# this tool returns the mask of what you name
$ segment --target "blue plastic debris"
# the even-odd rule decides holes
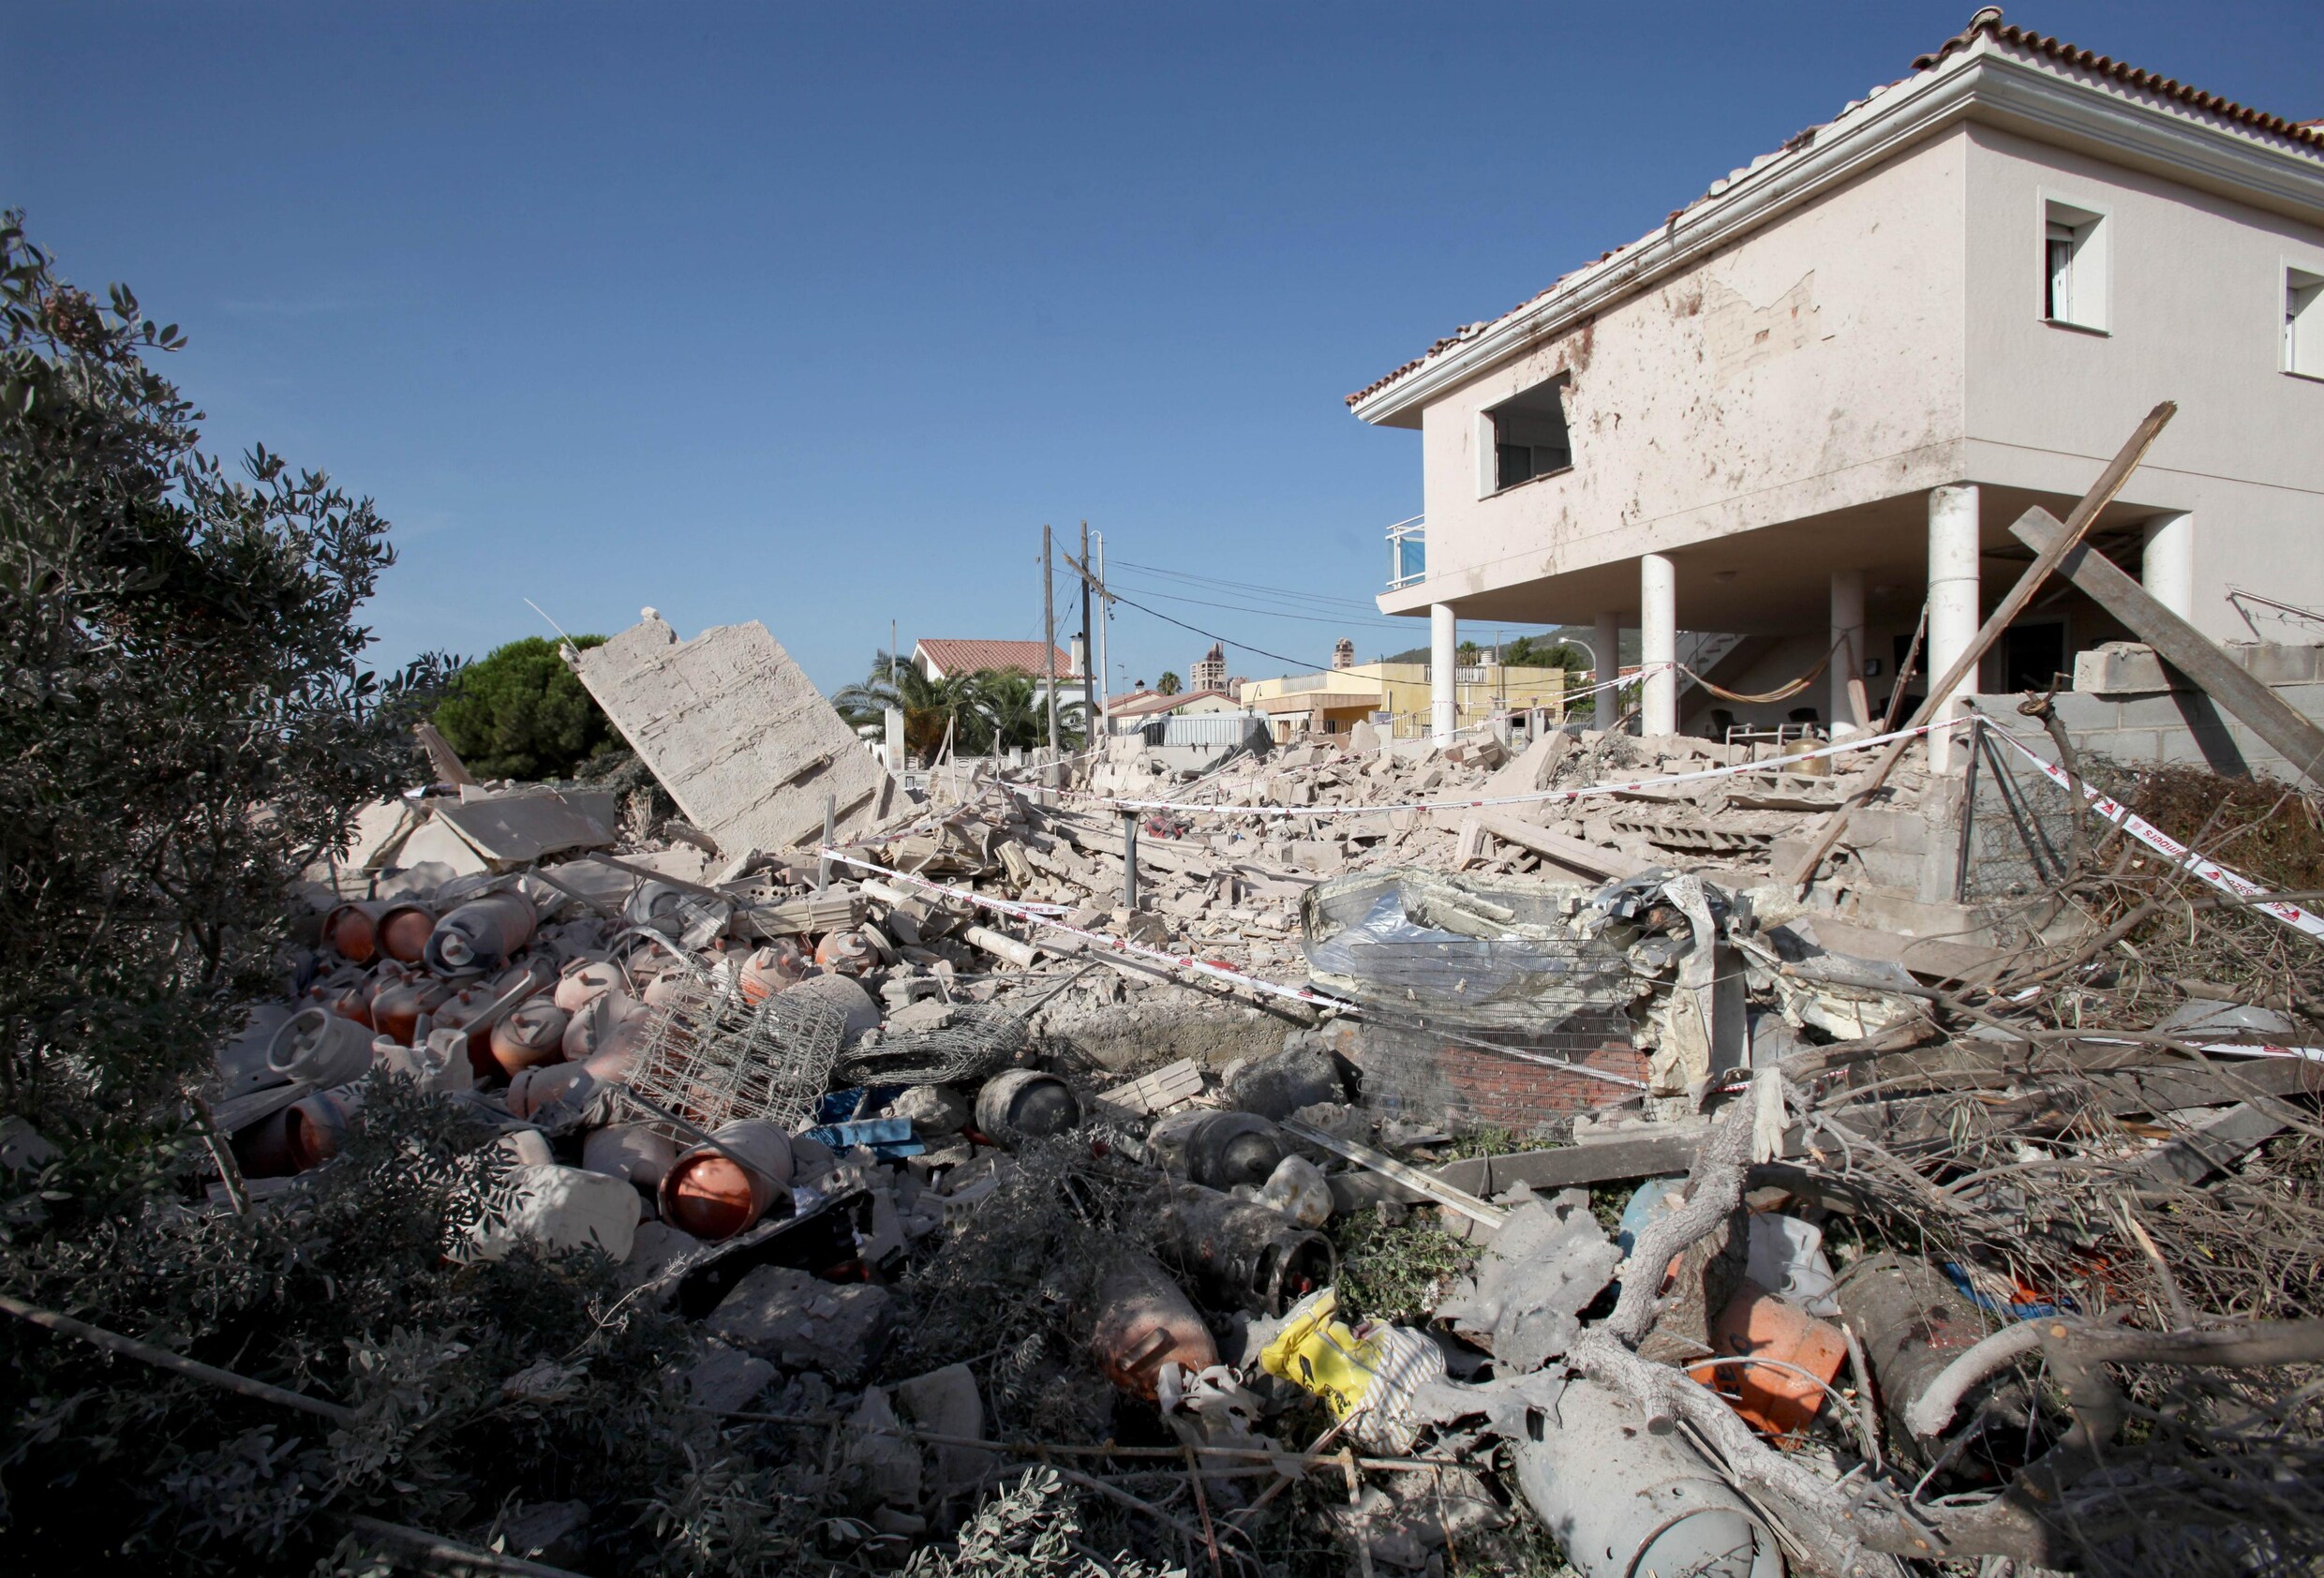
[[[895,1160],[923,1154],[927,1146],[915,1138],[911,1121],[901,1118],[880,1118],[823,1124],[804,1131],[807,1137],[817,1140],[837,1153],[858,1147],[868,1148],[881,1160]]]

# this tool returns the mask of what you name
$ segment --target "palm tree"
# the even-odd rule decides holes
[[[942,750],[947,733],[951,734],[956,753],[981,753],[982,721],[975,707],[976,675],[931,679],[914,663],[893,652],[878,652],[865,680],[843,687],[831,697],[834,707],[854,728],[882,722],[886,709],[893,707],[904,713],[906,751],[916,758],[929,759]]]
[[[1030,677],[1014,670],[984,670],[971,676],[975,692],[970,706],[980,722],[980,750],[1037,749],[1047,744],[1047,718],[1037,687]],[[1059,735],[1061,749],[1078,749],[1082,742],[1084,707],[1080,701],[1061,701],[1059,707]]]
[[[1156,690],[1158,693],[1165,695],[1174,695],[1180,693],[1183,688],[1183,681],[1175,672],[1165,671],[1157,681]]]

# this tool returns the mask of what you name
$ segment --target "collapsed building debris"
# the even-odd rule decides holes
[[[2027,928],[1920,882],[1959,845],[1970,786],[1904,767],[1803,903],[1782,881],[1867,759],[1826,748],[1824,775],[1696,740],[1576,732],[1512,751],[1291,746],[1184,782],[1125,745],[1055,785],[987,780],[823,841],[821,811],[713,878],[695,845],[591,835],[515,861],[508,806],[571,806],[554,794],[469,785],[461,804],[498,808],[475,871],[437,871],[414,827],[478,828],[418,796],[364,859],[317,869],[315,943],[290,1006],[227,1050],[210,1111],[227,1138],[216,1209],[257,1209],[331,1164],[374,1079],[406,1079],[489,1115],[521,1162],[469,1254],[571,1244],[627,1261],[636,1292],[700,1325],[694,1396],[731,1420],[828,1421],[847,1437],[827,1484],[882,1530],[936,1539],[1026,1453],[1090,1453],[1089,1485],[1173,1560],[1258,1562],[1276,1512],[1317,1518],[1370,1570],[1422,1570],[1535,1520],[1579,1572],[1868,1573],[1945,1556],[2124,1571],[2159,1550],[2206,1571],[2315,1549],[2304,1491],[2320,1464],[2304,1363],[2324,1359],[2302,1268],[2317,1262],[2319,1050],[2292,1014],[2210,1001],[2120,1024],[2080,927]],[[1365,1315],[1377,1233],[1423,1234],[1449,1269],[1419,1292],[1417,1326]],[[2227,1256],[2213,1234],[2261,1201],[2288,1262]],[[1355,1477],[1353,1503],[1332,1510],[1281,1490],[1321,1469]],[[1336,1422],[1307,1450],[1269,1431],[1312,1395]],[[1169,1446],[1188,1501],[1155,1498],[1143,1441]],[[1880,840],[1915,826],[1944,857],[1886,862]],[[2184,1422],[2136,1447],[2120,1439],[2131,1408]],[[1431,1473],[1459,1517],[1408,1505],[1416,1470]],[[2230,1503],[2248,1520],[2232,1541],[2203,1533]]]

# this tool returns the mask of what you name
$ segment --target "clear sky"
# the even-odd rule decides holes
[[[1152,608],[1310,665],[1345,633],[1366,657],[1425,642],[1425,622],[1380,618],[1385,526],[1421,508],[1418,435],[1358,424],[1341,399],[1464,322],[1497,315],[1931,50],[1968,20],[1972,0],[1804,5],[1199,4],[460,5],[12,4],[0,16],[0,196],[81,284],[123,280],[192,342],[168,364],[227,453],[256,440],[379,500],[403,554],[370,613],[383,663],[432,648],[471,656],[544,627],[528,596],[571,632],[618,630],[650,603],[680,630],[759,618],[827,690],[860,675],[889,635],[1038,638],[1040,525],[1102,529],[1121,588]],[[2324,5],[2045,1],[2009,7],[2010,19],[2296,119],[2324,114]],[[1185,671],[1207,641],[1128,608],[1113,625],[1117,679]],[[1232,673],[1281,674],[1280,658],[1229,650]]]

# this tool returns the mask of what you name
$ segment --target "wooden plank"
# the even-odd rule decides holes
[[[1699,1130],[1677,1134],[1553,1148],[1460,1160],[1426,1171],[1427,1177],[1477,1197],[1500,1192],[1522,1183],[1538,1191],[1684,1172],[1691,1166],[1701,1137]],[[1380,1174],[1339,1173],[1330,1179],[1338,1210],[1355,1210],[1387,1199],[1417,1204],[1427,1197]]]
[[[1508,1213],[1467,1192],[1359,1142],[1343,1139],[1297,1119],[1286,1118],[1280,1125],[1294,1137],[1341,1155],[1370,1170],[1385,1176],[1428,1200],[1453,1211],[1484,1227],[1496,1229],[1507,1220]]]
[[[2167,1112],[2316,1090],[2324,1083],[2324,1067],[2296,1058],[2246,1059],[2209,1065],[2194,1064],[2060,1075],[2051,1089],[2035,1089],[2017,1096],[1982,1103],[1979,1109],[1989,1124],[2032,1132],[2048,1132],[2083,1121],[2092,1105],[2112,1115]],[[1960,1096],[1949,1094],[1860,1102],[1827,1109],[1826,1116],[1852,1134],[1894,1148],[1946,1138]]]
[[[2191,1125],[2187,1133],[2169,1141],[2132,1165],[2130,1171],[2155,1182],[2198,1183],[2212,1172],[2227,1169],[2236,1159],[2289,1125],[2290,1114],[2275,1103],[2242,1102],[2212,1114]]]
[[[2292,767],[2314,782],[2324,783],[2324,730],[2302,715],[2209,639],[2144,590],[2133,578],[2085,543],[2071,545],[2060,558],[2060,573],[2154,649],[2159,657],[2253,730]],[[2047,556],[2068,529],[2042,509],[2028,510],[2010,528],[2016,537]]]
[[[1514,844],[1593,881],[1617,880],[1646,869],[1646,863],[1615,850],[1604,849],[1557,834],[1496,811],[1481,810],[1474,813],[1478,826],[1497,839]]]
[[[1947,672],[1932,684],[1908,726],[1917,727],[1929,722],[1957,687],[1974,672],[1984,653],[2041,589],[2065,552],[2082,538],[2106,505],[2111,501],[2178,408],[2166,400],[2152,410],[2070,514],[2058,545],[2038,555]],[[1830,818],[1818,840],[1787,879],[1802,895],[1846,826],[1854,807],[1876,793],[1916,737],[1908,736],[1887,745],[1865,781]]]

